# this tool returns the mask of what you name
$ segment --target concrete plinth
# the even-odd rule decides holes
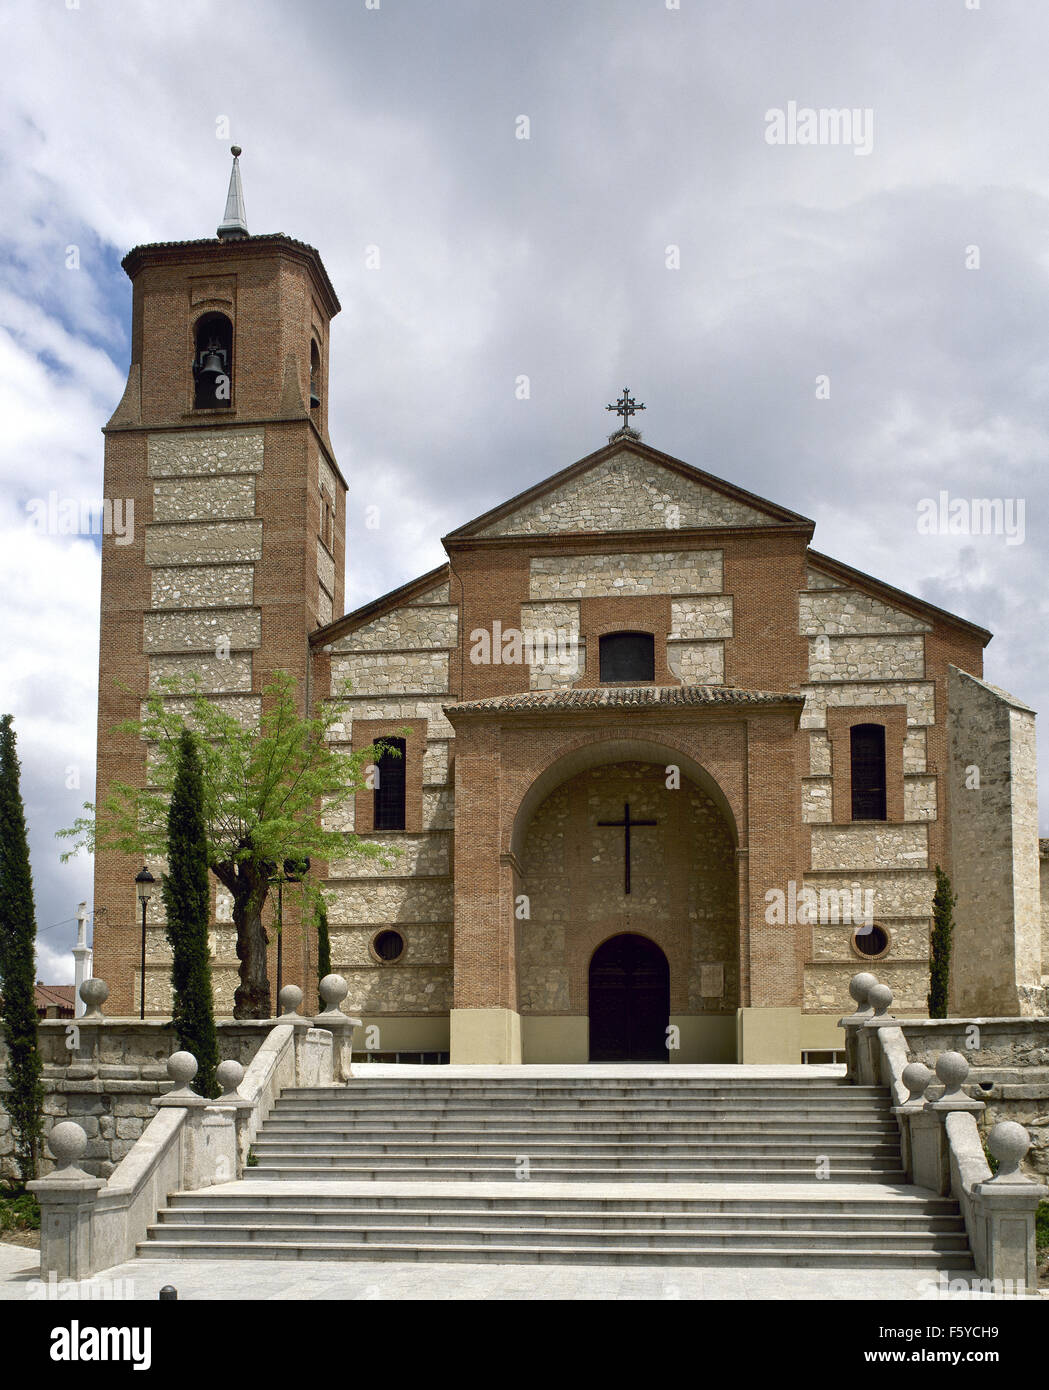
[[[450,1062],[455,1063],[480,1064],[520,1064],[522,1059],[521,1040],[521,1017],[516,1011],[498,1008],[494,1009],[452,1009],[450,1017]]]

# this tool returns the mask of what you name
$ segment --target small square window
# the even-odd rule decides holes
[[[635,632],[620,632],[603,635],[599,641],[599,665],[601,682],[625,682],[629,681],[650,682],[654,680],[654,637],[651,633]]]

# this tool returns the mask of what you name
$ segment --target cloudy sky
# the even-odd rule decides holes
[[[231,142],[240,143],[249,228],[286,233],[318,246],[344,307],[332,331],[331,435],[350,486],[347,594],[352,608],[442,561],[440,535],[603,444],[611,423],[603,408],[626,382],[648,408],[637,422],[652,445],[816,519],[816,547],[994,630],[985,675],[1040,710],[1048,710],[1045,508],[1049,409],[1049,153],[1046,146],[1049,7],[1029,0],[303,0],[4,0],[0,5],[0,594],[0,708],[15,712],[33,854],[42,979],[71,980],[74,907],[91,896],[89,863],[58,864],[55,834],[93,794],[99,570],[97,537],[42,533],[28,524],[32,499],[100,497],[104,424],[121,396],[129,357],[130,286],[118,262],[135,243],[212,235],[223,211]],[[1000,536],[919,534],[918,503],[941,493],[1024,502],[1023,543]],[[850,143],[801,143],[769,143],[790,108],[858,112]],[[1041,805],[1049,811],[1049,734],[1043,732]],[[365,528],[365,508],[378,506],[379,529]]]

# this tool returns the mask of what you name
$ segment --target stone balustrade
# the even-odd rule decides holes
[[[902,1163],[913,1184],[958,1201],[964,1219],[977,1275],[1005,1288],[1036,1294],[1038,1285],[1035,1227],[1037,1207],[1049,1194],[1049,1188],[1023,1173],[1021,1165],[1033,1143],[1025,1126],[1007,1119],[994,1124],[986,1134],[986,1148],[998,1163],[998,1172],[992,1176],[979,1123],[987,1104],[963,1089],[970,1075],[970,1062],[962,1052],[948,1048],[935,1058],[935,1069],[911,1057],[904,1025],[891,1016],[892,992],[867,972],[854,976],[849,991],[858,1008],[839,1022],[846,1034],[847,1080],[854,1084],[887,1086],[900,1132]],[[973,1025],[954,1020],[953,1025],[963,1037]]]
[[[169,1088],[151,1100],[152,1117],[107,1179],[82,1168],[90,1141],[85,1125],[66,1118],[53,1123],[46,1140],[56,1167],[29,1184],[41,1206],[41,1273],[78,1280],[131,1258],[168,1197],[175,1191],[191,1191],[240,1178],[247,1163],[251,1144],[284,1087],[323,1086],[351,1080],[351,1033],[360,1020],[348,1017],[337,1007],[349,991],[344,979],[330,974],[320,985],[325,1009],[314,1021],[297,1014],[303,992],[293,985],[280,992],[281,1017],[261,1022],[262,1039],[247,1067],[234,1057],[220,1063],[215,1074],[222,1094],[212,1101],[191,1088],[199,1066],[190,1052],[178,1050],[163,1065]],[[77,1022],[100,1031],[108,1024],[100,1009],[109,992],[103,982],[92,979],[80,987],[90,1012]],[[81,1063],[98,1086],[99,1039],[79,1042],[88,1051]]]
[[[151,1121],[155,1102],[171,1085],[166,1060],[179,1045],[171,1019],[111,1017],[102,1014],[109,990],[102,980],[84,981],[81,992],[88,1010],[80,1019],[45,1020],[38,1023],[38,1047],[43,1065],[44,1109],[44,1138],[56,1124],[73,1119],[86,1131],[89,1146],[79,1164],[94,1177],[109,1178]],[[274,1026],[274,1020],[225,1020],[216,1020],[220,1056],[248,1069]],[[6,1051],[0,1039],[0,1180],[17,1180],[11,1120],[4,1108]],[[41,1155],[41,1172],[50,1171],[52,1159],[46,1148]]]

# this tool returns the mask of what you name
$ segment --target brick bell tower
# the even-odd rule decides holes
[[[278,668],[294,675],[304,704],[310,684],[308,634],[342,613],[346,485],[336,463],[328,433],[329,331],[340,304],[316,249],[282,234],[248,234],[236,147],[225,215],[214,239],[144,245],[131,250],[121,263],[133,284],[131,364],[123,397],[105,429],[104,497],[133,505],[133,539],[104,535],[102,553],[97,798],[102,803],[113,780],[146,785],[147,749],[139,740],[112,731],[121,720],[140,717],[142,697],[160,678],[196,672],[206,693],[249,720],[259,718],[262,690]],[[110,985],[109,1013],[138,1015],[141,925],[134,878],[141,865],[113,852],[99,852],[95,869],[95,972]],[[146,1013],[169,1013],[169,963],[158,881],[147,909]],[[239,973],[232,923],[222,893],[213,899],[215,1012],[230,1014]],[[310,991],[316,949],[299,929],[292,893],[285,893],[283,979]],[[270,930],[270,991],[275,983],[275,939]],[[163,866],[148,865],[158,880]]]

